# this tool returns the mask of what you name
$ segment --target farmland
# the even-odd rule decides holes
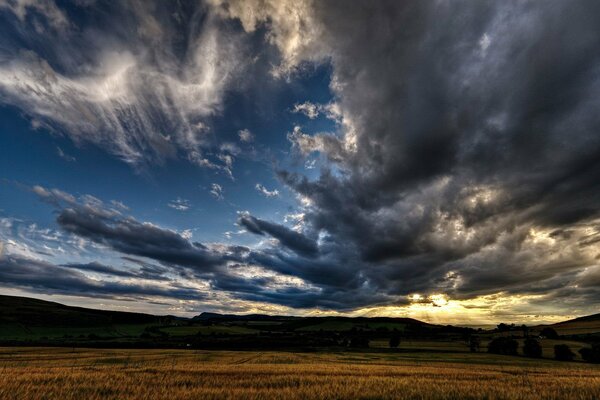
[[[189,350],[114,350],[47,348],[1,348],[0,353],[0,398],[7,399],[189,399],[193,398],[212,399],[331,399],[335,398],[404,399],[424,398],[441,399],[595,399],[600,397],[600,366],[492,355],[483,353],[447,353],[433,358],[426,352],[414,353],[409,351],[393,353],[338,352],[334,353],[244,352]]]
[[[407,318],[356,318],[202,314],[193,318],[124,313],[71,307],[31,299],[0,297],[0,338],[0,395],[0,399],[192,399],[337,399],[341,398],[390,399],[432,398],[437,399],[600,399],[600,366],[582,358],[580,350],[597,346],[599,316],[561,323],[563,328],[593,327],[589,332],[549,337],[542,335],[543,326],[527,328],[507,324],[490,330],[434,325]],[[486,350],[496,338],[511,339],[518,349],[510,355],[492,354]],[[574,351],[572,362],[555,361],[555,345],[566,345]],[[538,358],[525,357],[525,341],[532,337],[540,345]],[[469,347],[473,337],[479,342],[476,350]],[[399,342],[391,348],[393,336]]]

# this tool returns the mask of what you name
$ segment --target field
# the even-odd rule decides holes
[[[5,399],[291,399],[338,399],[343,398],[388,399],[600,399],[600,366],[580,363],[564,363],[548,360],[533,360],[520,357],[499,356],[482,353],[449,352],[444,354],[423,352],[349,352],[327,353],[241,352],[187,350],[96,350],[57,348],[0,348],[0,398]]]

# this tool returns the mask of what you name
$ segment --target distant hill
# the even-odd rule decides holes
[[[0,295],[0,325],[15,324],[34,327],[63,326],[75,326],[79,327],[90,326],[98,326],[116,324],[139,324],[156,323],[161,317],[147,314],[93,309],[68,306],[53,302],[23,297]]]
[[[0,342],[10,345],[17,342],[34,344],[59,345],[178,347],[192,345],[201,348],[270,348],[339,346],[345,339],[362,336],[387,343],[391,332],[400,332],[403,337],[417,339],[440,339],[463,340],[465,334],[474,332],[473,328],[436,325],[410,318],[370,317],[343,317],[339,316],[307,317],[255,314],[240,315],[205,312],[192,318],[185,318],[67,306],[58,303],[30,298],[0,295]],[[600,313],[550,325],[562,335],[600,334]],[[541,330],[544,326],[531,327],[533,332]]]
[[[411,318],[383,317],[355,317],[333,316],[322,316],[316,317],[310,316],[306,317],[259,314],[223,314],[207,312],[204,312],[192,318],[195,320],[220,319],[218,320],[266,320],[271,321],[294,320],[332,320],[345,320],[381,322],[416,323],[414,324],[432,325],[425,322]]]
[[[255,314],[242,315],[209,313],[203,313],[193,318],[194,322],[209,324],[241,325],[250,328],[271,331],[292,331],[300,333],[305,332],[347,332],[355,330],[364,331],[386,331],[397,330],[405,332],[414,332],[425,329],[429,330],[450,329],[459,330],[464,328],[446,327],[430,324],[411,318],[369,317],[345,317],[337,316],[303,317]]]
[[[263,314],[223,314],[208,312],[204,312],[192,318],[192,320],[197,321],[215,320],[226,321],[247,321],[251,320],[260,321],[287,321],[296,319],[300,319],[303,317],[285,316],[274,316]]]

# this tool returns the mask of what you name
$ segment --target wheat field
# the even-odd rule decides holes
[[[0,348],[0,399],[7,399],[222,399],[518,399],[600,399],[600,368],[589,364],[531,360],[515,357],[492,356],[485,354],[453,354],[438,356],[438,361],[429,361],[431,354],[403,353],[330,353],[240,352],[149,350],[88,350],[56,348]]]

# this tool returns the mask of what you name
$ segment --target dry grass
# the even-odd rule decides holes
[[[173,351],[159,350],[78,350],[74,352],[70,349],[0,349],[0,399],[258,399],[340,399],[344,398],[385,399],[600,399],[600,367],[578,363],[562,363],[547,361],[533,362],[522,358],[469,354],[449,356],[449,361],[427,361],[428,354],[321,353]]]

